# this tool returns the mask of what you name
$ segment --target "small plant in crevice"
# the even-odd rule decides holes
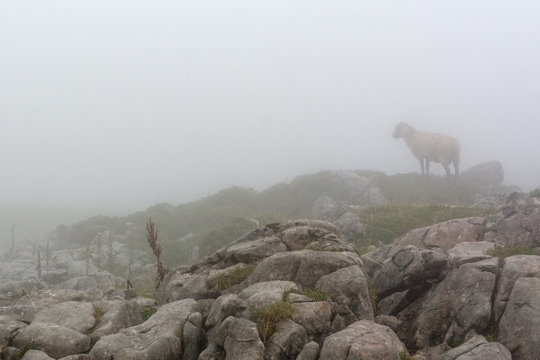
[[[377,306],[378,294],[377,296],[378,290],[375,286],[370,283],[368,283],[368,289],[369,297],[372,308],[374,312],[376,312]]]
[[[155,284],[155,288],[158,289],[170,269],[164,266],[161,261],[161,247],[158,241],[158,232],[153,221],[149,219],[146,224],[147,236],[147,241],[152,250],[157,262],[157,266]]]
[[[464,337],[457,337],[459,338],[454,338],[450,344],[449,344],[451,348],[456,348],[460,346],[464,343],[465,339]]]
[[[331,294],[327,292],[310,288],[308,288],[304,290],[304,295],[316,301],[330,301],[331,299]]]
[[[498,257],[502,259],[512,256],[517,255],[535,255],[540,256],[540,251],[525,245],[521,245],[517,245],[497,246],[493,249],[487,250],[486,254],[493,257]]]
[[[34,348],[34,343],[29,341],[27,342],[25,342],[22,347],[21,347],[14,353],[10,359],[17,360],[21,360],[28,351]]]
[[[157,310],[155,307],[149,306],[142,306],[141,309],[141,315],[144,321],[148,320]]]
[[[272,335],[275,331],[278,323],[284,320],[292,318],[294,312],[291,303],[287,301],[275,301],[274,303],[266,307],[260,308],[256,311],[257,324],[257,328],[262,341],[265,343]]]
[[[104,314],[105,313],[103,309],[97,306],[94,306],[93,309],[94,310],[93,315],[96,322],[96,324],[100,322]]]
[[[403,351],[398,354],[400,358],[400,360],[409,360],[411,359],[409,353],[407,351]]]
[[[229,288],[234,285],[241,283],[251,275],[255,269],[258,263],[250,263],[243,266],[239,266],[234,269],[229,273],[218,277],[211,282],[210,286],[216,288],[220,292]]]

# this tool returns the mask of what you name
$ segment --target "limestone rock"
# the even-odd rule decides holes
[[[349,359],[394,360],[400,360],[399,353],[407,350],[395,334],[389,327],[377,324],[367,320],[361,320],[350,325],[344,329],[327,337],[324,341],[320,355],[320,359],[344,360]]]
[[[461,345],[453,349],[446,352],[438,357],[438,360],[512,360],[510,352],[502,344],[495,342],[489,342],[482,336],[476,336]]]
[[[112,358],[125,359],[180,359],[184,350],[182,345],[181,330],[191,314],[197,312],[197,303],[192,299],[185,299],[163,305],[145,323],[125,329],[116,334],[104,336],[95,344],[90,353],[91,360],[108,360]]]
[[[75,330],[81,333],[85,333],[93,327],[96,321],[94,314],[94,308],[91,303],[74,301],[68,301],[59,303],[39,311],[35,316],[32,323],[51,323]]]
[[[460,175],[461,177],[470,181],[476,184],[484,186],[496,186],[501,185],[504,179],[504,170],[502,164],[498,161],[494,160],[488,162],[482,163],[469,168],[464,171]]]
[[[498,330],[498,340],[510,350],[514,358],[520,360],[529,360],[538,359],[538,355],[540,340],[540,278],[532,277],[521,277],[516,280],[506,306],[506,308],[500,320]]]
[[[22,348],[28,344],[31,344],[32,349],[40,350],[45,352],[50,356],[54,358],[59,358],[71,355],[83,353],[90,349],[90,338],[86,335],[74,330],[59,325],[48,323],[34,323],[19,330],[13,341],[13,345],[18,348]]]

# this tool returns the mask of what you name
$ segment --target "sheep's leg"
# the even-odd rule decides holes
[[[455,171],[455,172],[456,177],[459,173],[459,163],[455,161],[454,160],[453,164]]]
[[[425,173],[424,164],[424,160],[423,158],[419,158],[421,169],[421,174],[424,175]]]
[[[442,164],[445,170],[447,178],[448,177],[451,175],[450,168],[448,163],[444,163]]]
[[[426,175],[429,176],[430,161],[428,159],[424,160],[426,161]]]

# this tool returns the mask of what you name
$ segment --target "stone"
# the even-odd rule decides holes
[[[501,185],[504,179],[504,170],[502,164],[498,161],[494,160],[484,163],[478,164],[467,169],[460,174],[460,177],[476,184],[484,186],[497,186]]]
[[[494,318],[496,322],[498,322],[505,310],[510,294],[517,279],[521,277],[531,277],[540,278],[540,256],[526,255],[515,255],[504,259],[503,262],[502,269],[494,303]]]
[[[292,320],[304,328],[310,336],[321,338],[329,334],[332,329],[331,327],[333,318],[335,314],[330,303],[326,301],[318,301],[314,302],[292,303],[293,313]]]
[[[338,203],[334,200],[328,196],[322,196],[317,198],[314,203],[312,207],[312,215],[316,218],[323,220],[330,220],[335,219],[340,211],[340,207]]]
[[[346,212],[337,219],[334,223],[342,232],[346,238],[350,241],[356,241],[360,239],[364,236],[364,228],[360,218],[356,213]]]
[[[31,343],[31,349],[40,350],[44,352],[49,356],[55,358],[59,358],[71,355],[83,353],[89,350],[91,345],[89,337],[77,331],[56,324],[48,323],[33,323],[21,329],[13,339],[13,345],[19,349]]]
[[[366,319],[373,320],[374,314],[371,304],[367,278],[360,266],[353,265],[348,267],[340,269],[332,273],[322,276],[315,285],[315,289],[319,290],[332,295],[332,300],[339,304],[345,305],[356,315],[358,319]]]
[[[36,313],[32,323],[36,323],[40,322],[45,323],[51,323],[75,330],[81,333],[85,333],[94,327],[96,320],[94,314],[95,310],[92,304],[87,302],[69,301],[59,303],[44,309]]]
[[[421,289],[418,293],[421,293],[429,288],[433,283],[441,281],[447,273],[449,264],[448,257],[440,251],[427,250],[414,247],[409,245],[400,249],[384,262],[380,270],[375,273],[371,283],[375,289],[378,297],[383,298],[397,292],[401,292],[412,288]]]
[[[484,260],[490,258],[490,255],[487,255],[487,251],[495,249],[495,244],[491,242],[483,241],[476,242],[464,242],[457,244],[452,248],[448,252],[449,257],[451,262],[458,266],[459,266],[465,263],[474,262]]]
[[[231,360],[243,360],[245,359],[260,360],[264,359],[264,346],[259,337],[256,324],[250,320],[229,316],[222,324],[220,329],[218,338],[223,340],[219,344],[225,349],[226,355],[226,359]]]
[[[169,303],[162,306],[148,320],[141,324],[121,330],[119,333],[105,336],[100,339],[94,346],[90,352],[90,357],[94,360],[108,360],[112,358],[137,360],[150,359],[180,359],[184,350],[182,343],[182,328],[187,321],[191,314],[197,312],[197,302],[192,299],[185,299]]]
[[[318,358],[320,348],[319,344],[314,341],[312,341],[306,344],[305,344],[302,350],[298,355],[295,360],[317,360]]]
[[[53,360],[54,358],[48,356],[45,352],[37,350],[28,350],[24,355],[21,360]]]
[[[308,336],[305,329],[291,320],[280,321],[276,326],[276,330],[268,340],[265,347],[264,360],[295,359],[308,341]]]
[[[304,287],[309,287],[313,288],[320,277],[333,272],[339,269],[353,265],[362,265],[361,260],[357,253],[345,252],[335,252],[303,250],[284,253],[279,253],[271,256],[265,259],[259,264],[250,277],[250,282],[253,283],[274,280],[280,280],[293,281]]]
[[[18,330],[28,325],[27,324],[17,320],[10,316],[4,315],[0,315],[0,354],[2,349],[8,346]]]
[[[474,337],[457,347],[446,352],[438,357],[438,360],[512,360],[510,352],[502,344],[495,342],[489,342],[482,336],[479,335]]]
[[[529,360],[538,359],[538,355],[540,340],[540,278],[532,277],[521,277],[516,280],[509,298],[508,299],[504,313],[500,320],[498,328],[498,340],[509,349],[512,354],[513,358],[520,360]]]
[[[122,329],[134,326],[142,323],[143,319],[141,314],[141,310],[136,301],[118,300],[100,300],[102,301],[95,302],[93,306],[95,314],[101,318],[97,321],[91,334],[91,338],[94,343],[102,337],[108,335],[117,333]]]
[[[439,248],[446,252],[459,243],[466,242],[474,242],[482,240],[486,229],[486,220],[481,217],[469,217],[471,218],[456,219],[450,220],[434,225],[422,228],[412,230],[395,240],[387,256],[390,257],[408,245],[412,245],[418,248],[434,250],[432,249]]]
[[[490,323],[492,307],[491,306],[492,296],[495,286],[498,270],[498,259],[490,259],[479,262],[465,264],[452,272],[441,282],[430,290],[422,301],[420,308],[413,311],[416,316],[411,317],[411,313],[407,312],[400,313],[397,317],[404,322],[400,335],[408,339],[408,349],[419,349],[428,348],[444,342],[450,343],[458,339],[462,339],[470,332],[481,333],[486,331]]]
[[[407,350],[393,331],[389,327],[377,324],[368,320],[361,320],[350,325],[344,329],[327,337],[324,341],[320,354],[320,359],[344,360],[349,359],[393,360],[400,360],[399,353]]]

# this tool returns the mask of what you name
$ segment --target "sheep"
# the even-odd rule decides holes
[[[449,164],[453,163],[456,176],[459,174],[459,162],[460,146],[458,141],[453,136],[416,130],[411,126],[403,122],[397,125],[392,135],[395,139],[403,138],[415,157],[420,161],[422,175],[429,175],[429,169],[430,161],[441,163],[445,170],[447,176],[451,175]]]

